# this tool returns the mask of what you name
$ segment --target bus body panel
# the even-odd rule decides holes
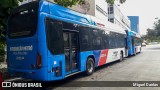
[[[7,58],[11,61],[8,62],[9,66],[9,67],[17,69],[31,70],[35,68],[31,66],[36,64],[37,54],[37,42],[25,42],[19,41],[21,42],[8,43],[7,46],[8,56],[11,56]],[[31,56],[32,55],[34,56]]]
[[[46,34],[45,29],[45,21],[44,23],[45,19],[46,15],[47,17],[47,13],[41,12],[39,12],[38,17],[38,23],[37,27],[38,37],[37,35],[38,42],[38,46],[37,44],[38,49],[38,53],[41,54],[42,58],[42,68],[44,66],[48,66],[48,62],[47,57],[48,59],[47,55],[49,54],[45,53],[48,51],[46,43],[46,36],[45,32]]]
[[[80,71],[82,72],[86,70],[86,63],[87,59],[89,56],[93,56],[93,51],[86,51],[84,52],[80,52],[79,59]]]
[[[128,50],[128,55],[133,55],[135,53],[133,52],[134,48],[133,50],[134,46],[130,43],[132,43],[131,38],[131,36],[129,35],[127,36],[128,40],[128,44],[127,42],[128,46],[129,49]]]
[[[11,39],[7,39],[7,52],[9,57],[8,58],[9,60],[8,65],[9,73],[12,75],[22,74],[19,76],[23,76],[21,77],[26,78],[38,80],[48,81],[48,72],[47,68],[48,64],[47,57],[47,51],[46,44],[44,43],[46,40],[44,35],[45,31],[44,17],[46,17],[46,10],[50,10],[47,8],[47,9],[44,7],[47,7],[47,2],[43,1],[45,2],[40,2],[40,8],[41,6],[41,4],[43,8],[42,9],[41,7],[38,14],[37,32],[33,36],[25,38],[19,38]],[[36,64],[38,52],[41,56],[42,60],[42,68],[38,69],[36,69]],[[22,60],[17,60],[20,59]],[[38,74],[41,73],[43,74]]]
[[[38,18],[38,22],[36,34],[31,37],[14,39],[7,39],[7,44],[9,60],[9,64],[11,64],[11,66],[9,66],[9,72],[12,74],[16,74],[16,72],[23,73],[22,77],[37,80],[44,81],[59,80],[64,78],[68,75],[77,72],[81,72],[86,71],[86,62],[89,56],[93,56],[95,60],[95,67],[97,67],[116,60],[120,59],[121,50],[123,53],[124,56],[125,54],[125,48],[117,48],[113,49],[107,48],[102,50],[82,51],[78,51],[78,70],[72,72],[68,74],[66,71],[66,64],[65,59],[66,59],[64,54],[54,55],[48,50],[46,37],[46,18],[50,18],[75,24],[76,25],[82,25],[88,27],[94,27],[98,28],[96,22],[93,22],[89,15],[85,15],[60,6],[46,1],[40,1],[39,7]],[[10,47],[25,46],[30,46],[31,44],[33,48],[32,52],[26,52],[29,53],[26,57],[29,58],[25,61],[17,61],[14,59],[17,56],[13,56],[10,51]],[[29,68],[36,65],[37,55],[40,54],[42,59],[42,67],[39,69],[33,68],[31,69]],[[24,66],[21,70],[19,66],[16,66],[21,64]],[[18,43],[22,41],[26,42],[24,43]],[[75,32],[79,33],[79,30]],[[13,59],[9,59],[13,57],[15,57]],[[11,62],[15,62],[13,64]],[[13,65],[13,69],[12,66],[12,64]],[[120,33],[123,34],[125,33]],[[17,44],[12,44],[15,43]]]
[[[140,53],[141,51],[141,46],[136,46],[136,53]]]
[[[65,73],[66,75],[65,70],[65,56],[63,55],[56,55],[52,56],[54,55],[49,55],[47,60],[48,62],[48,77],[49,75],[48,79],[51,80],[59,80],[65,78]],[[61,68],[60,71],[60,75],[56,76],[55,69],[58,68],[56,67]]]
[[[17,69],[8,67],[8,71],[10,75],[15,75],[13,76],[17,75],[15,76],[21,76],[19,77],[30,79],[44,81],[49,81],[48,77],[47,72],[44,71],[47,71],[47,67],[44,67],[40,69],[36,70],[31,70]]]
[[[109,49],[99,50],[93,51],[93,52],[95,59],[95,63],[96,67],[107,64],[108,63],[115,61],[120,59],[120,55],[122,51],[124,56],[125,52],[125,48],[119,48],[117,49]]]
[[[128,50],[128,55],[135,55],[133,54],[137,53],[141,52],[141,46],[140,42],[141,44],[140,37],[137,33],[132,31],[128,31],[127,34],[128,32],[127,40],[128,38],[127,43],[129,49]],[[136,39],[139,39],[138,45],[134,45],[136,44],[134,43],[138,44],[135,42],[137,41]]]
[[[104,49],[106,50],[97,50],[93,52],[95,59],[95,64],[96,66],[100,66],[106,64],[106,62],[108,55],[108,49]]]
[[[39,11],[42,12],[50,14],[48,13],[50,13],[49,2],[45,1],[40,1],[39,4]]]
[[[80,71],[82,72],[86,70],[86,65],[83,63],[86,63],[87,58],[90,56],[94,56],[95,62],[95,67],[101,66],[106,64],[120,59],[120,54],[122,50],[123,54],[125,54],[125,48],[119,48],[117,49],[110,49],[98,50],[83,52],[79,52],[81,53],[80,56],[80,64],[81,68]]]
[[[50,11],[50,15],[52,15],[59,18],[59,20],[63,20],[68,21],[69,20],[71,22],[80,23],[84,24],[83,23],[90,25],[88,24],[91,24],[91,20],[88,19],[91,18],[87,15],[81,14],[72,10],[68,9],[58,5],[51,3],[49,5]]]
[[[108,51],[109,57],[108,55],[107,63],[113,62],[120,59],[121,52],[123,55],[123,57],[127,57],[125,55],[125,48],[118,48],[116,49],[109,49],[109,53]]]

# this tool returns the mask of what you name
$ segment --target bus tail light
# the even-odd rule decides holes
[[[40,53],[38,53],[37,57],[36,66],[37,70],[38,69],[42,67],[42,57]]]
[[[59,65],[60,66],[52,68],[52,72],[56,71],[55,72],[55,76],[57,77],[62,75],[62,62],[60,60]]]

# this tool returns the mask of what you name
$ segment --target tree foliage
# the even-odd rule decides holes
[[[21,0],[0,0],[0,61],[3,61],[3,58],[5,54],[5,47],[6,35],[7,21],[11,10],[16,7],[18,6],[18,1],[23,1]]]
[[[148,27],[147,32],[147,33],[144,37],[143,35],[143,39],[148,41],[151,42],[155,42],[153,41],[160,42],[160,20],[159,20],[155,22],[153,28],[154,29],[149,29]]]
[[[2,44],[3,43],[4,45],[5,41],[6,31],[6,26],[9,15],[11,10],[16,7],[18,6],[18,1],[23,1],[21,0],[0,0],[0,43]]]
[[[115,0],[106,0],[106,2],[110,4],[114,4]],[[123,4],[126,0],[119,0],[119,3]]]
[[[66,7],[72,7],[74,5],[83,3],[82,4],[87,0],[55,0],[53,1],[60,5]],[[106,0],[107,3],[114,4],[115,0]],[[119,0],[119,1],[122,5],[126,0]]]
[[[60,5],[66,7],[72,7],[74,5],[84,3],[85,0],[55,0],[53,1]]]
[[[6,54],[5,49],[5,45],[4,44],[0,44],[0,62],[4,61],[4,55]]]
[[[121,5],[122,4],[126,2],[126,0],[120,0]]]

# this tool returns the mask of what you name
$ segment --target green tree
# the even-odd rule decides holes
[[[55,0],[53,1],[60,5],[66,7],[72,7],[74,5],[78,4],[82,4],[87,0]],[[106,0],[107,3],[114,4],[115,0]],[[119,1],[122,5],[126,0],[119,0]]]
[[[122,4],[127,1],[125,0],[120,0],[120,3]]]
[[[150,36],[156,36],[157,34],[155,30],[153,29],[147,29],[147,35]]]
[[[60,5],[66,7],[72,7],[74,5],[84,3],[85,0],[55,0],[53,1]]]
[[[154,24],[154,28],[156,35],[156,36],[160,36],[160,20],[156,21]]]
[[[7,21],[11,10],[16,7],[18,6],[18,2],[23,0],[0,0],[0,61],[4,61],[3,60],[5,53],[5,48],[4,50],[5,47],[6,35]]]
[[[16,7],[18,6],[18,1],[23,1],[21,0],[0,0],[0,42],[1,44],[5,44],[6,29],[6,26],[9,15],[11,10]]]
[[[6,54],[5,49],[5,45],[4,44],[0,44],[0,62],[3,62],[4,60],[4,55]]]
[[[107,3],[114,4],[115,0],[106,0]],[[119,1],[122,5],[126,0],[119,0]]]
[[[154,29],[147,29],[147,34],[145,36],[145,40],[148,40],[150,42],[160,42],[160,20],[159,20],[155,22],[153,28]]]

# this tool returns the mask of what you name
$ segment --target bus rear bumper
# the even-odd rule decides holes
[[[17,69],[8,67],[8,71],[10,75],[15,76],[16,76],[29,79],[41,81],[48,81],[47,67],[44,67],[40,69],[31,70]]]

